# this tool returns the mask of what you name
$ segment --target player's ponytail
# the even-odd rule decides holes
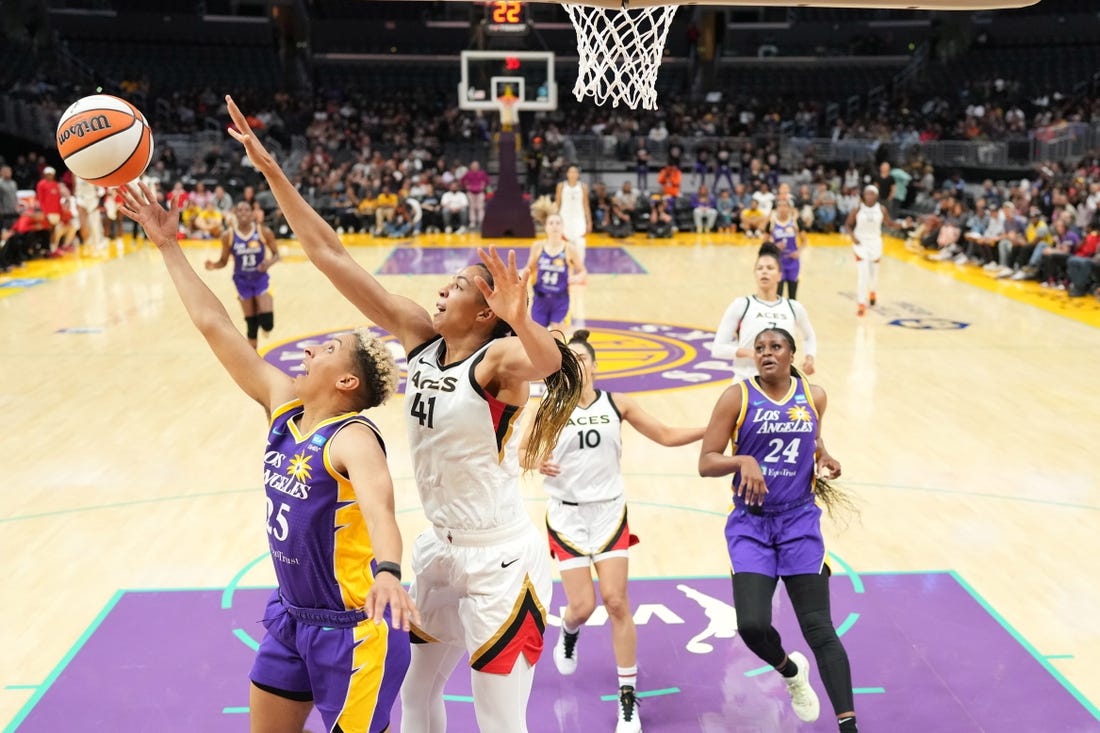
[[[580,400],[583,387],[583,370],[573,351],[560,340],[555,338],[555,343],[561,356],[561,367],[544,379],[546,390],[534,418],[527,448],[527,466],[537,466],[549,458],[562,431]],[[507,322],[499,318],[490,336],[496,338],[513,335],[513,331]],[[487,267],[481,263],[476,264],[482,271],[481,276],[491,288],[494,280]]]
[[[526,466],[538,466],[548,459],[556,445],[561,432],[567,424],[580,399],[583,387],[583,371],[581,365],[573,351],[559,340],[554,339],[561,355],[561,368],[544,379],[546,390],[533,420],[531,433],[528,440]]]

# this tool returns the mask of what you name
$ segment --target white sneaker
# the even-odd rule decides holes
[[[969,261],[966,254],[958,254],[954,259],[954,263],[958,265],[966,265]]]
[[[560,674],[567,676],[575,673],[578,665],[576,646],[580,631],[574,634],[568,634],[562,629],[558,641],[553,650],[553,659]]]
[[[641,733],[642,729],[638,711],[638,702],[635,696],[635,689],[630,686],[622,686],[620,690],[619,709],[618,720],[615,733]]]
[[[952,259],[953,255],[949,249],[943,249],[929,256],[929,259],[935,261],[945,261],[949,259]]]
[[[1000,268],[1000,263],[996,261],[992,261],[987,263],[983,266],[983,270],[988,271],[992,271],[996,270]]]
[[[798,672],[794,678],[784,678],[790,695],[792,708],[798,718],[805,722],[813,722],[818,719],[820,712],[820,706],[818,698],[809,681],[809,662],[801,652],[790,652],[789,659],[798,667]]]
[[[1010,278],[1014,281],[1020,281],[1029,279],[1029,276],[1027,272],[1023,270],[1021,270],[1014,273]]]
[[[1013,268],[1005,266],[999,269],[996,273],[996,278],[1005,278],[1009,277],[1014,274]]]

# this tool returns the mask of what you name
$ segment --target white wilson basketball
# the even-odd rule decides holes
[[[151,131],[143,114],[134,106],[125,100],[111,95],[97,94],[82,98],[68,107],[59,121],[56,134],[58,151],[68,168],[77,176],[97,185],[108,187],[124,185],[138,178],[146,169],[152,160],[154,146]]]

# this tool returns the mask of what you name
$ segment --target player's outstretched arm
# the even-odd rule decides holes
[[[611,398],[619,409],[622,419],[629,423],[644,436],[657,443],[667,447],[682,446],[702,439],[705,431],[704,427],[688,428],[680,428],[669,426],[643,409],[634,398],[622,393],[614,393]]]
[[[250,128],[246,118],[228,94],[225,101],[235,126],[227,132],[243,145],[250,161],[265,178],[290,227],[296,234],[308,258],[333,284],[342,295],[373,322],[395,335],[407,350],[423,343],[435,335],[430,316],[425,309],[410,299],[392,294],[351,257],[334,230],[303,198]]]
[[[177,202],[173,200],[168,211],[156,201],[155,194],[142,182],[138,189],[128,188],[118,189],[124,200],[120,211],[143,227],[162,255],[167,269],[180,298],[192,321],[207,341],[215,355],[243,391],[263,406],[270,416],[272,408],[293,398],[293,387],[290,378],[260,357],[233,323],[224,306],[193,269],[177,240],[179,212]]]

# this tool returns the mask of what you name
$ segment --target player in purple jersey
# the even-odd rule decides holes
[[[800,245],[805,245],[805,234],[801,232],[793,209],[790,204],[790,194],[778,196],[775,211],[771,219],[767,239],[781,251],[781,279],[778,285],[778,296],[784,297],[784,285],[788,291],[786,297],[792,300],[796,299],[800,270],[801,254]]]
[[[250,721],[252,733],[300,733],[312,707],[317,706],[327,730],[348,733],[381,733],[389,728],[390,712],[410,662],[409,627],[420,618],[412,600],[399,583],[402,542],[394,512],[393,488],[380,435],[360,411],[382,404],[396,389],[397,368],[386,346],[365,332],[343,334],[319,346],[305,348],[304,373],[292,379],[260,357],[236,329],[224,307],[192,268],[176,239],[179,220],[178,202],[165,211],[145,183],[137,190],[122,190],[123,212],[143,227],[160,251],[181,301],[214,353],[241,389],[263,406],[271,422],[264,463],[269,544],[279,586],[267,606],[263,625],[267,628],[250,675]]]
[[[734,504],[726,525],[739,633],[751,651],[777,670],[786,681],[795,715],[809,723],[819,718],[819,701],[809,682],[809,664],[802,653],[785,651],[779,634],[772,625],[772,597],[782,577],[803,634],[815,657],[842,733],[857,731],[849,660],[832,624],[828,583],[829,573],[816,498],[830,507],[846,498],[826,481],[840,476],[841,466],[826,450],[819,430],[827,402],[824,390],[810,384],[793,366],[796,342],[784,329],[768,328],[757,334],[754,345],[758,376],[732,385],[720,397],[704,435],[699,464],[700,476],[716,477],[733,474]],[[732,455],[725,455],[726,445],[733,445]]]
[[[483,263],[462,268],[438,292],[432,313],[408,298],[390,292],[351,256],[336,233],[304,199],[250,129],[240,109],[227,97],[227,107],[235,126],[228,131],[243,146],[255,169],[262,174],[311,262],[369,319],[395,336],[410,358],[406,393],[406,424],[418,492],[430,525],[417,539],[413,551],[414,580],[411,591],[424,622],[413,627],[413,657],[402,693],[403,733],[447,730],[444,686],[462,657],[468,653],[474,710],[481,733],[526,733],[526,709],[543,638],[552,585],[545,544],[523,506],[519,483],[517,418],[530,396],[530,381],[544,379],[548,389],[537,412],[529,452],[540,462],[550,453],[579,398],[583,379],[575,354],[530,318],[527,308],[528,276],[517,268],[513,251],[506,264],[493,248],[480,254]]]
[[[254,349],[258,347],[258,336],[260,329],[269,335],[274,326],[273,299],[269,289],[268,269],[280,259],[274,233],[271,229],[256,222],[249,204],[243,200],[235,206],[235,220],[229,230],[221,236],[222,250],[219,260],[209,260],[204,264],[207,270],[221,269],[227,265],[230,255],[234,260],[233,280],[245,316],[248,340]],[[270,252],[270,256],[265,256],[265,248]]]
[[[534,283],[531,314],[534,321],[552,331],[561,331],[564,327],[564,322],[569,310],[569,285],[584,283],[587,273],[582,259],[575,246],[562,234],[563,224],[561,216],[555,213],[548,216],[545,224],[546,238],[535,242],[532,246],[528,260],[527,269],[532,272],[530,279]]]

